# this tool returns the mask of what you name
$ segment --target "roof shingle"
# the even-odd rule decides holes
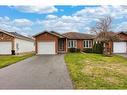
[[[93,35],[81,33],[75,32],[69,32],[61,34],[69,39],[94,39],[95,36]]]
[[[2,32],[14,37],[15,37],[26,40],[33,41],[34,41],[34,39],[29,37],[27,37],[16,32],[10,32],[3,30],[0,29],[0,32]]]

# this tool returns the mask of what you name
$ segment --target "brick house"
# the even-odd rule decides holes
[[[36,50],[35,50],[37,54],[52,54],[63,53],[67,53],[70,47],[71,48],[77,48],[81,50],[83,50],[85,48],[92,48],[93,44],[93,40],[94,36],[89,34],[80,33],[74,32],[69,32],[62,34],[57,33],[52,31],[51,32],[45,31],[43,32],[38,34],[34,36],[35,38],[36,48],[35,46]]]
[[[81,33],[75,32],[69,32],[61,34],[60,34],[56,32],[50,31],[51,32],[46,31],[39,33],[34,36],[35,38],[35,48],[36,54],[51,54],[66,53],[68,52],[70,48],[77,48],[81,50],[82,51],[84,49],[88,48],[92,48],[93,46],[95,36],[93,35]],[[116,42],[109,42],[108,46],[105,46],[111,51],[109,52],[118,53],[127,53],[127,34],[123,32],[119,32],[121,33],[116,33],[120,36],[120,40]]]

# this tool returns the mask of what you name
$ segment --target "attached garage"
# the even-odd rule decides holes
[[[50,55],[57,54],[58,50],[58,42],[59,36],[57,34],[50,32],[45,31],[43,32],[38,34],[34,36],[35,38],[35,42],[36,46],[35,44],[36,48],[35,46],[36,54],[43,55],[44,53],[44,55],[48,54],[46,55],[52,54]]]
[[[12,46],[12,42],[0,42],[0,54],[6,54],[4,55],[8,54],[11,54]]]
[[[50,42],[52,41],[48,42],[38,42],[38,54],[56,54],[55,49],[55,42]]]
[[[113,53],[127,53],[127,42],[113,42]]]
[[[44,31],[42,32],[37,34],[33,36],[35,39],[35,48],[36,54],[42,55],[40,54],[44,55],[42,54],[46,55],[47,53],[47,55],[51,54],[52,55],[66,52],[67,51],[66,46],[66,37],[65,37],[62,35],[56,32],[52,31]]]

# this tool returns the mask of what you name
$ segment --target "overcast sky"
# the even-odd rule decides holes
[[[67,32],[79,32],[90,33],[90,28],[93,27],[100,17],[101,18],[107,16],[111,16],[113,19],[112,27],[112,31],[118,32],[119,31],[127,31],[127,7],[125,6],[41,6],[43,7],[37,6],[0,6],[0,29],[2,29],[10,31],[15,31],[25,35],[33,35],[39,32],[41,32],[45,30],[49,30],[55,31],[60,33]]]

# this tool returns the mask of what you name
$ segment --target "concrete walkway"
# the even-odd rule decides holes
[[[4,68],[2,69],[0,69],[0,89],[72,89],[72,83],[67,70],[66,65],[64,61],[64,55],[47,55],[43,56],[35,56],[31,58],[29,58],[25,60],[12,65]]]

